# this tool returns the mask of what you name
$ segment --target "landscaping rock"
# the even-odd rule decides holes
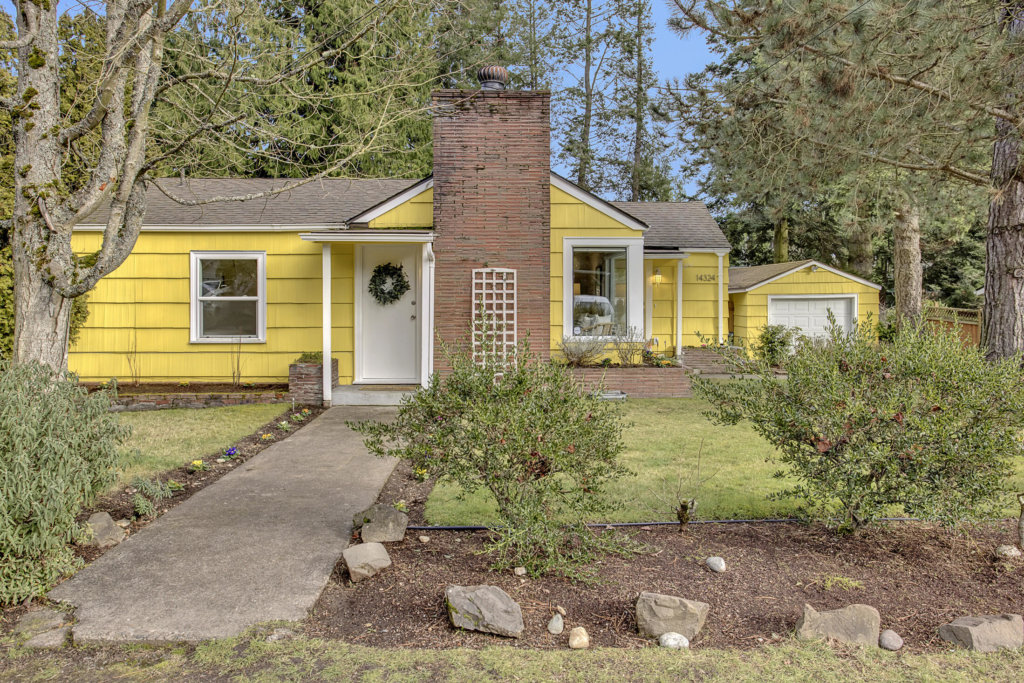
[[[430,540],[429,536],[423,535],[418,536],[418,541],[423,544],[427,544]]]
[[[115,524],[123,529],[129,528],[131,522],[127,519],[120,519],[115,521]]]
[[[879,639],[879,646],[883,649],[891,651],[898,651],[903,647],[904,643],[903,639],[895,631],[888,629],[881,632]]]
[[[566,610],[561,606],[556,605],[555,610],[564,618],[567,614]]]
[[[568,644],[571,649],[585,649],[589,648],[590,642],[588,632],[582,627],[575,627],[570,631]]]
[[[805,604],[803,614],[795,627],[797,638],[808,639],[833,639],[841,642],[872,647],[879,646],[880,616],[876,609],[868,605],[856,604],[835,610],[818,612],[810,604]]]
[[[57,610],[47,608],[27,612],[17,621],[13,629],[13,635],[32,636],[56,629],[68,623],[69,619],[68,615]]]
[[[125,538],[125,531],[114,522],[108,513],[104,512],[97,512],[90,516],[86,524],[91,531],[91,538],[88,544],[99,548],[107,548],[118,544]]]
[[[939,635],[942,639],[967,649],[983,652],[994,652],[1000,649],[1016,649],[1024,646],[1024,620],[1019,614],[1004,614],[1000,615],[972,616],[961,617],[948,624],[942,625],[939,629]]]
[[[275,642],[285,640],[289,640],[297,636],[296,632],[290,629],[284,628],[275,628],[266,638],[266,642]]]
[[[689,640],[693,640],[701,630],[711,607],[706,603],[688,600],[673,596],[644,592],[639,595],[636,605],[636,616],[638,629],[641,634],[650,637],[658,637],[665,633],[672,632],[681,634]]]
[[[556,612],[551,618],[547,626],[548,632],[553,635],[558,635],[562,633],[564,629],[564,621],[562,615]]]
[[[723,558],[715,556],[716,557],[710,557],[706,559],[705,563],[710,570],[716,573],[722,573],[726,571],[726,564]]]
[[[526,568],[522,566],[519,566],[514,568],[513,572],[515,576],[520,577],[526,576],[527,572]]]
[[[358,582],[371,577],[392,564],[391,560],[384,546],[379,543],[364,543],[346,548],[342,554],[349,572],[350,577],[353,582]]]
[[[662,633],[658,640],[660,646],[669,649],[689,649],[689,640],[684,636],[678,633],[672,632]]]
[[[41,633],[32,637],[23,644],[23,647],[31,649],[49,649],[62,647],[67,641],[71,632],[71,625],[66,625],[59,628]]]
[[[476,586],[449,586],[445,592],[446,604],[450,620],[454,627],[518,638],[524,630],[524,624],[520,607],[506,592],[495,586],[480,585]]]
[[[996,556],[1002,559],[1014,559],[1022,557],[1022,551],[1013,545],[1001,545],[996,548],[994,552]]]
[[[360,529],[361,538],[364,543],[373,543],[396,542],[403,540],[408,524],[408,516],[404,513],[391,506],[383,504],[375,504],[353,518],[354,528]]]

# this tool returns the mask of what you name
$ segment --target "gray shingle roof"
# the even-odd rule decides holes
[[[806,260],[745,267],[729,267],[729,292],[744,290],[764,281],[793,270],[801,268],[812,263],[811,259]]]
[[[711,249],[730,249],[730,244],[703,202],[611,202],[611,204],[648,225],[650,229],[645,234],[644,243],[646,248]]]
[[[144,223],[148,225],[194,225],[198,227],[225,226],[298,225],[343,225],[345,221],[420,181],[420,179],[352,179],[327,178],[314,181],[277,195],[245,201],[218,202],[197,206],[183,206],[168,198],[166,194],[189,200],[252,194],[283,187],[295,179],[239,179],[235,178],[187,179],[167,178],[156,181],[164,191],[150,185],[147,190],[147,207]],[[82,223],[87,224],[105,223],[109,211],[103,205]]]

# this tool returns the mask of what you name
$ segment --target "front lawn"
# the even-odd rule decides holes
[[[285,411],[289,407],[283,404],[244,405],[197,409],[172,409],[152,411],[121,413],[120,420],[132,427],[132,435],[128,444],[129,453],[123,463],[120,479],[111,489],[117,489],[137,476],[148,478],[218,452],[246,436]]]
[[[747,423],[726,427],[714,425],[701,414],[708,404],[696,398],[684,399],[633,399],[626,401],[623,407],[626,420],[634,424],[625,431],[623,462],[638,475],[624,479],[609,487],[609,493],[624,504],[612,519],[594,520],[624,522],[676,520],[670,509],[679,478],[683,477],[685,496],[698,498],[697,518],[714,519],[786,517],[795,511],[797,504],[794,500],[768,501],[766,496],[785,487],[785,480],[772,478],[778,466],[766,461],[772,449]],[[461,501],[456,499],[459,489],[453,485],[443,483],[436,486],[425,507],[425,515],[430,523],[440,525],[465,525],[491,524],[497,521],[489,494],[478,492]],[[711,478],[704,482],[698,492],[693,492],[691,484],[699,450],[701,450],[701,479]],[[1010,486],[1011,490],[1024,490],[1024,461],[1024,456],[1018,460],[1017,473]],[[1015,515],[1020,511],[1011,496],[1007,496],[1006,515]]]
[[[626,446],[622,461],[638,476],[625,478],[609,487],[609,494],[624,504],[612,519],[594,520],[631,522],[676,520],[672,508],[679,482],[682,477],[684,496],[698,498],[698,518],[762,518],[787,516],[793,512],[795,503],[768,501],[765,496],[784,487],[784,483],[771,476],[777,467],[765,461],[772,449],[747,423],[727,428],[714,425],[701,414],[707,405],[699,399],[634,399],[624,402],[623,409],[626,421],[633,424],[623,433]],[[477,493],[461,501],[456,500],[459,488],[443,482],[435,488],[426,505],[425,515],[432,524],[485,524],[497,522],[489,494]],[[698,451],[701,455],[701,479],[705,480],[698,492],[693,489]]]

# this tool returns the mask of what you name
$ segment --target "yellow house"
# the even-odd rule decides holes
[[[444,90],[433,93],[433,174],[424,179],[160,179],[149,183],[144,223],[133,251],[121,266],[100,281],[89,297],[89,318],[69,356],[69,368],[85,381],[198,382],[285,382],[294,359],[303,352],[320,351],[338,364],[337,385],[421,385],[446,368],[441,344],[470,343],[474,355],[504,354],[527,335],[541,357],[555,356],[564,338],[613,340],[628,331],[642,334],[657,351],[680,357],[683,348],[709,338],[725,344],[729,327],[729,243],[702,203],[609,203],[550,171],[549,93],[505,90],[492,80],[481,90]],[[108,218],[102,208],[76,228],[72,245],[79,254],[98,250]],[[330,363],[324,363],[323,402],[335,400]],[[809,297],[825,291],[815,277],[807,279]],[[482,310],[497,323],[489,328],[480,325]],[[751,311],[736,330],[753,325]]]
[[[765,325],[780,325],[797,328],[808,337],[822,336],[827,332],[830,312],[837,324],[850,331],[856,323],[870,318],[877,322],[879,314],[879,285],[813,260],[800,261],[730,269],[729,292],[731,315],[731,327],[736,343],[754,343]]]

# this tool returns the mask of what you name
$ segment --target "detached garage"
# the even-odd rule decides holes
[[[764,265],[762,266],[729,268],[730,319],[735,342],[754,343],[764,325],[783,325],[800,329],[803,334],[812,337],[822,337],[827,333],[829,311],[835,316],[837,323],[851,331],[857,321],[866,319],[869,315],[877,323],[879,314],[879,285],[813,260]]]

